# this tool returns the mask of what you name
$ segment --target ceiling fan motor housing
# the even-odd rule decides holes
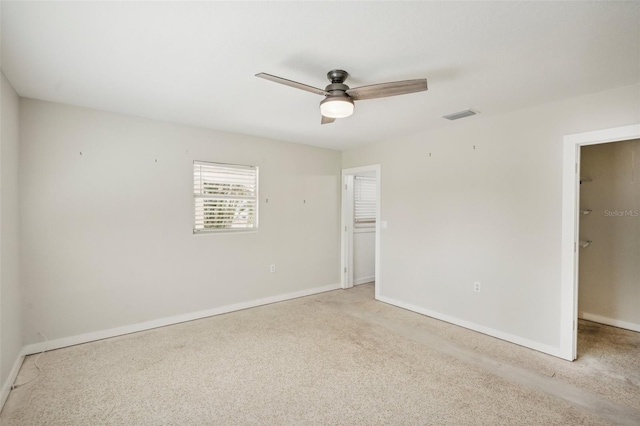
[[[330,93],[332,95],[336,94],[337,95],[342,95],[342,94],[346,95],[345,91],[349,90],[349,86],[346,85],[341,83],[333,83],[326,86],[325,91]]]

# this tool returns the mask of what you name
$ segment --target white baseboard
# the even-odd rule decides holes
[[[46,345],[47,350],[51,350],[118,336],[199,319],[269,304],[339,289],[341,284],[333,284],[325,286],[318,287],[280,295],[204,310],[191,313],[158,319],[141,323],[73,336],[56,339],[49,341]],[[27,355],[41,352],[45,347],[45,343],[41,342],[28,345],[23,349],[23,354]]]
[[[0,413],[10,393],[11,387],[14,383],[17,377],[25,357],[24,354],[19,354],[10,372],[8,377],[5,382],[0,389]]]
[[[599,323],[629,330],[637,332],[640,332],[640,324],[637,324],[619,320],[585,312],[579,312],[578,318]]]
[[[357,285],[373,282],[375,281],[375,276],[368,276],[370,277],[365,277],[354,279],[353,285]]]
[[[494,337],[512,343],[567,360],[572,361],[572,359],[566,358],[559,347],[555,347],[544,344],[484,326],[427,309],[403,302],[383,296],[380,296],[375,298],[383,302],[405,309],[456,325]]]

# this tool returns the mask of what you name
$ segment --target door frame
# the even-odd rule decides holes
[[[563,136],[563,184],[562,207],[562,242],[561,251],[562,255],[561,310],[560,351],[563,358],[573,361],[577,358],[578,287],[579,254],[578,245],[579,234],[580,178],[580,148],[584,146],[636,139],[640,139],[640,124],[631,125]]]
[[[380,233],[381,227],[381,168],[380,164],[376,164],[366,166],[344,169],[342,170],[341,191],[342,196],[341,209],[341,259],[340,271],[341,281],[341,288],[345,289],[353,287],[353,184],[354,176],[360,173],[369,172],[375,172],[376,182],[376,201],[375,248],[375,296],[377,300],[380,294],[381,282],[380,267],[381,237]]]

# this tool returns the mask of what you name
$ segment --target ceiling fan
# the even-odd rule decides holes
[[[327,77],[330,83],[324,90],[290,80],[265,73],[256,74],[257,77],[320,95],[326,97],[319,103],[322,116],[321,124],[333,123],[337,118],[343,118],[352,115],[354,110],[354,101],[387,97],[423,91],[427,91],[427,79],[421,79],[407,80],[363,86],[351,89],[343,83],[349,75],[345,70],[334,69],[328,72]]]

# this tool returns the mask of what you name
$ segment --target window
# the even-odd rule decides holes
[[[354,176],[354,218],[355,224],[374,224],[376,219],[376,179],[368,177]]]
[[[258,225],[258,167],[194,161],[194,202],[195,210],[194,233],[208,232],[257,230]]]

